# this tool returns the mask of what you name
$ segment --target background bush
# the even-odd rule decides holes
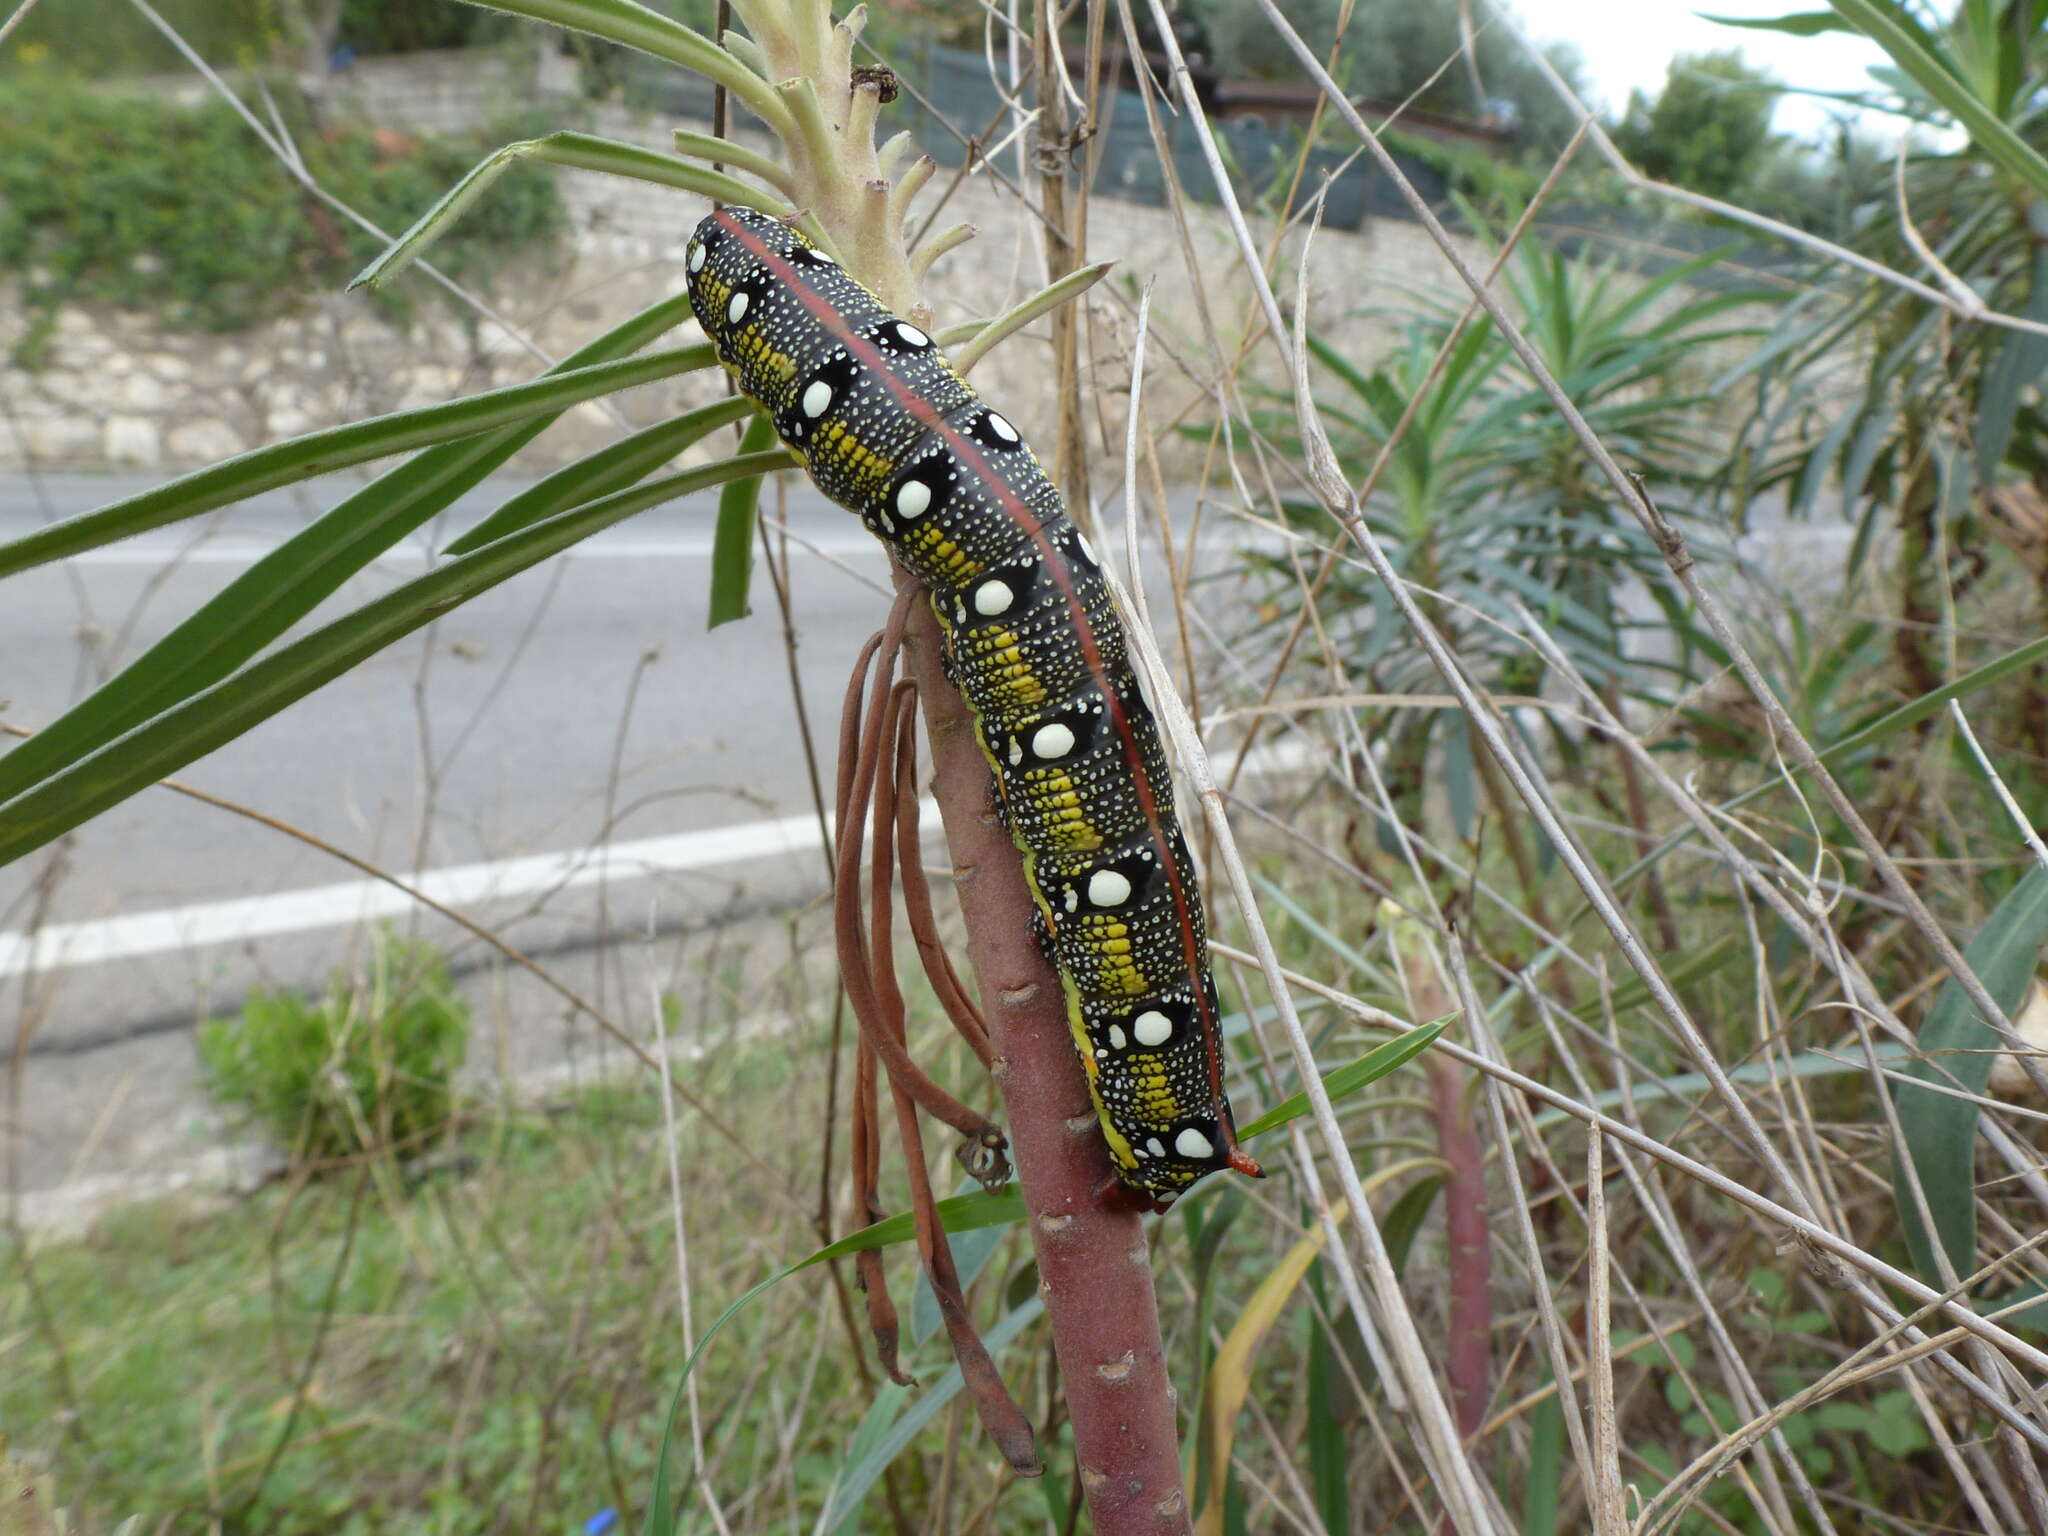
[[[430,944],[398,939],[386,929],[373,946],[368,976],[358,981],[337,970],[324,1000],[283,989],[252,994],[238,1018],[210,1020],[199,1031],[199,1050],[209,1089],[219,1101],[260,1124],[299,1161],[326,1161],[378,1149],[413,1151],[447,1125],[453,1105],[453,1078],[466,1056],[472,1006],[455,991],[446,958]]]
[[[307,194],[225,102],[189,106],[149,96],[82,88],[75,79],[45,71],[0,84],[0,267],[18,274],[32,321],[23,361],[32,364],[40,327],[67,300],[153,308],[171,328],[224,331],[255,323],[321,291],[336,291],[382,244]],[[295,132],[309,168],[321,185],[395,235],[491,148],[522,135],[524,125],[505,123],[473,137],[425,138],[347,125]],[[567,224],[552,178],[521,175],[496,183],[434,255],[436,263],[460,278],[479,280],[515,253],[551,243]]]

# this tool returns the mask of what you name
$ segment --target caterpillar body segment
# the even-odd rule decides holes
[[[687,248],[692,309],[742,390],[765,409],[825,495],[858,514],[929,591],[954,678],[968,703],[1065,989],[1069,1019],[1120,1185],[1161,1208],[1206,1174],[1228,1167],[1257,1176],[1258,1164],[1238,1146],[1222,1079],[1220,1009],[1210,972],[1201,895],[1174,809],[1169,769],[1156,725],[1129,665],[1121,625],[1095,556],[1017,429],[978,398],[923,331],[888,312],[874,295],[783,222],[737,207],[706,217]]]

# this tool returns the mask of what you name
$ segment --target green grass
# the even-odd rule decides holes
[[[141,1512],[145,1529],[298,1532],[574,1530],[606,1507],[636,1525],[683,1350],[658,1096],[639,1078],[580,1096],[556,1113],[510,1112],[474,1123],[427,1174],[370,1164],[294,1190],[277,1184],[221,1212],[172,1201],[125,1209],[85,1239],[37,1251],[0,1288],[0,1416],[17,1455],[53,1468],[62,1499],[94,1531]],[[792,1508],[815,1519],[846,1433],[868,1402],[822,1272],[787,1281],[734,1319],[699,1369],[700,1390],[723,1495],[759,1503],[749,1526]],[[699,1328],[742,1288],[816,1245],[800,1209],[730,1175],[695,1179],[691,1170],[734,1155],[686,1120],[680,1133]],[[775,1107],[793,1087],[787,1042],[745,1050],[719,1075],[739,1103]],[[815,1157],[815,1133],[787,1139],[791,1160]],[[687,1486],[688,1432],[679,1426],[677,1487]],[[787,1459],[779,1437],[796,1424]]]

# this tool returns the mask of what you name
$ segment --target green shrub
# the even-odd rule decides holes
[[[33,367],[42,332],[58,305],[72,299],[155,309],[169,328],[223,331],[240,328],[286,310],[312,292],[337,290],[382,244],[304,191],[225,101],[188,106],[155,97],[100,89],[48,70],[0,83],[0,270],[20,275],[23,299],[35,319],[19,360]],[[317,132],[300,126],[294,136],[316,182],[393,235],[405,228],[488,149],[522,135],[516,127],[471,138],[420,138],[339,125]],[[435,251],[435,263],[474,282],[517,252],[558,236],[566,221],[553,179],[529,173],[496,182]]]
[[[447,958],[430,944],[403,940],[384,930],[373,945],[367,978],[353,979],[338,969],[320,1000],[283,988],[252,993],[238,1017],[211,1021],[200,1028],[198,1045],[207,1085],[216,1100],[264,1128],[299,1161],[324,1161],[372,1150],[413,1151],[447,1124],[453,1107],[453,1078],[466,1056],[471,1007],[453,988]]]

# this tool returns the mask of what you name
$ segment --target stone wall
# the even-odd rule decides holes
[[[291,315],[227,337],[161,331],[149,314],[65,308],[40,369],[0,368],[0,466],[184,470],[282,437],[528,378],[541,366],[534,349],[554,358],[678,287],[683,243],[704,207],[693,197],[611,177],[520,166],[511,175],[560,174],[575,233],[555,257],[516,264],[486,297],[495,319],[437,301],[420,304],[410,329],[398,330],[365,295],[318,295]],[[1153,424],[1208,417],[1214,389],[1188,261],[1169,210],[1104,200],[1093,208],[1087,255],[1117,268],[1084,302],[1095,451],[1120,464],[1132,323],[1139,288],[1150,284],[1157,331],[1146,397]],[[356,65],[336,86],[337,107],[410,131],[450,129],[494,116],[511,96],[535,101],[572,84],[545,50],[538,63],[511,55],[421,56]],[[1314,331],[1368,362],[1387,344],[1388,322],[1370,312],[1416,290],[1454,294],[1456,280],[1420,226],[1388,220],[1358,233],[1323,233],[1315,246],[1309,310]],[[938,264],[929,286],[938,324],[996,312],[1040,286],[1043,254],[1030,214],[989,177],[939,175],[922,201],[927,209],[944,193],[943,223],[973,222],[980,236]],[[1049,449],[1054,405],[1043,324],[992,353],[974,376],[978,388]],[[1228,352],[1258,320],[1221,210],[1197,204],[1188,213],[1193,259],[1214,326]],[[617,437],[619,420],[596,404],[581,406],[521,454],[518,467],[537,471],[569,461]],[[613,408],[635,427],[711,398],[724,386],[702,374],[618,396]],[[574,105],[592,132],[665,148],[677,120]],[[0,299],[0,349],[11,347],[27,325],[20,305]],[[1275,266],[1282,293],[1291,292],[1299,245],[1282,239]],[[1192,472],[1194,450],[1166,440],[1170,471]],[[429,281],[417,272],[401,280],[423,290]]]

